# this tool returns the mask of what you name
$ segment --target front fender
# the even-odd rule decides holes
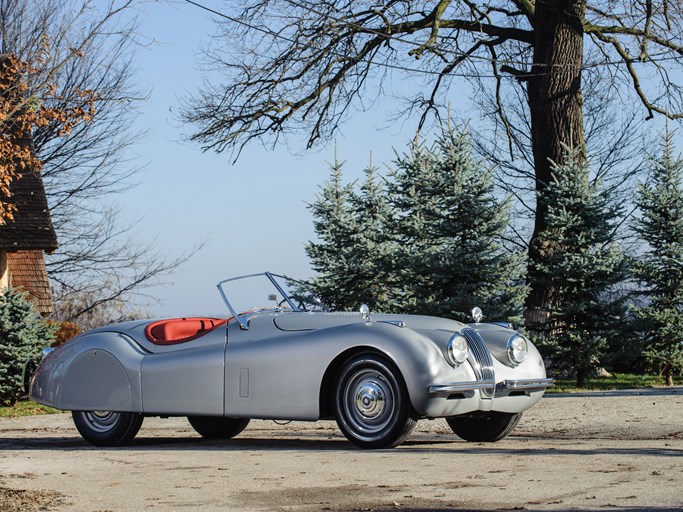
[[[446,361],[445,348],[454,331],[444,329],[426,330],[415,330],[386,322],[374,322],[367,324],[356,324],[345,329],[345,335],[352,334],[358,341],[360,349],[367,349],[384,354],[397,366],[405,383],[413,409],[421,416],[433,416],[436,412],[433,396],[429,393],[430,386],[436,382],[472,382],[477,379],[468,363],[454,368]],[[339,357],[343,357],[343,351],[336,356],[335,361],[339,361]]]

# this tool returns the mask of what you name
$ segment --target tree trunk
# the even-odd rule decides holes
[[[537,202],[534,228],[529,248],[530,265],[528,279],[531,290],[526,302],[525,319],[527,326],[533,331],[541,332],[546,321],[548,309],[553,305],[553,290],[536,266],[549,257],[555,249],[544,242],[546,226],[547,209],[539,200],[551,178],[551,161],[561,162],[564,155],[563,145],[581,147],[581,154],[585,155],[585,147],[582,108],[581,83],[581,67],[583,63],[583,28],[581,22],[585,14],[585,0],[547,0],[536,4],[534,23],[535,40],[534,47],[534,62],[527,86],[531,125],[532,146],[534,158]]]
[[[667,368],[666,377],[666,385],[669,386],[673,386],[674,384],[674,372],[673,367],[669,367]]]
[[[577,372],[576,377],[576,388],[585,388],[587,378],[589,374],[589,368],[586,368],[584,365],[580,364],[576,369]]]

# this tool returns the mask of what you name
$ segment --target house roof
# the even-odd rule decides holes
[[[26,169],[9,184],[10,198],[0,198],[15,205],[14,220],[7,220],[0,225],[0,250],[10,251],[23,250],[44,250],[50,253],[58,248],[57,238],[51,218],[46,198],[43,182],[38,170],[32,169]],[[31,133],[18,133],[19,128],[10,121],[2,124],[3,137],[7,137],[19,146],[27,147],[31,153],[36,155]],[[3,99],[12,103],[17,100],[17,95],[22,94],[20,87],[7,87],[22,79],[19,75],[9,75],[0,72],[1,88]],[[10,54],[0,54],[0,69],[5,69],[12,61]]]
[[[48,206],[42,179],[39,173],[34,171],[24,171],[21,176],[13,181],[10,186],[12,194],[10,201],[16,206],[17,210],[14,214],[14,220],[6,220],[5,224],[0,226],[0,250],[12,251],[21,250],[43,250],[47,252],[52,252],[58,248],[58,243]]]

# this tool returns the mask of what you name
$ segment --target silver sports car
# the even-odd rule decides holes
[[[242,432],[251,418],[312,421],[333,418],[350,442],[364,448],[395,447],[407,437],[421,418],[445,418],[455,434],[468,441],[497,441],[511,432],[524,411],[536,403],[551,384],[538,351],[523,335],[499,323],[481,323],[481,310],[474,308],[475,323],[465,324],[443,318],[407,315],[371,314],[365,305],[357,312],[330,312],[301,282],[267,272],[223,280],[217,287],[230,313],[229,318],[192,317],[115,324],[90,331],[47,353],[29,381],[31,399],[59,409],[72,411],[74,423],[84,439],[97,446],[125,445],[137,434],[145,416],[185,416],[200,435],[211,438],[230,438]]]

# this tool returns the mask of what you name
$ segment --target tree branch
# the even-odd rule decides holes
[[[625,35],[639,37],[654,42],[659,45],[675,52],[683,57],[683,45],[677,44],[672,40],[665,39],[656,35],[634,27],[622,26],[603,26],[595,25],[584,19],[583,24],[584,32],[588,34],[593,34],[597,36],[605,36],[606,34]],[[600,38],[601,40],[606,41],[605,39]]]
[[[671,113],[651,102],[648,98],[640,83],[638,74],[633,64],[635,60],[630,56],[615,37],[605,35],[599,32],[592,34],[602,41],[608,43],[614,48],[625,64],[635,90],[642,103],[648,111],[648,119],[653,118],[653,111],[662,114],[671,119],[683,119],[683,113]]]

